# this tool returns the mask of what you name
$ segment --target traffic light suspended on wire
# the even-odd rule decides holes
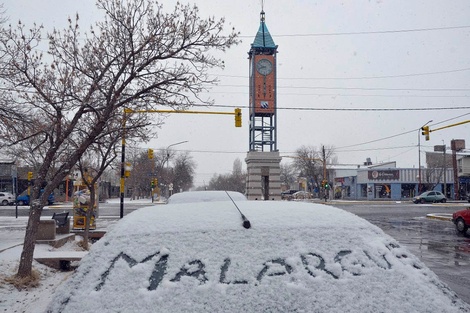
[[[422,135],[426,136],[425,137],[425,139],[427,142],[430,138],[430,131],[429,126],[424,126],[420,129],[422,129]]]
[[[148,159],[153,159],[154,157],[154,150],[152,149],[148,149]]]
[[[242,115],[241,110],[240,108],[236,108],[235,111],[235,127],[241,127],[242,125]]]

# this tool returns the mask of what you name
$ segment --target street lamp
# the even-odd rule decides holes
[[[169,172],[169,159],[170,155],[169,148],[171,147],[185,143],[189,142],[187,141],[182,141],[170,145],[166,148],[167,156],[167,175]],[[168,180],[167,184],[168,192],[168,197],[171,196],[170,191],[170,184]]]
[[[418,130],[418,194],[420,194],[421,190],[422,175],[421,174],[421,157],[420,142],[420,138],[421,134],[420,133],[423,127],[427,125],[433,121],[434,120],[430,120],[421,127]]]

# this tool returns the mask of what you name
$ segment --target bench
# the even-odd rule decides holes
[[[37,251],[34,255],[34,259],[38,262],[53,268],[65,271],[73,270],[74,269],[71,263],[80,261],[89,251]]]
[[[55,222],[56,226],[56,230],[57,234],[66,234],[70,233],[70,220],[68,216],[70,212],[65,212],[61,213],[53,213],[52,218]]]

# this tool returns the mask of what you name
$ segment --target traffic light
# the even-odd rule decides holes
[[[424,126],[420,129],[422,129],[422,135],[424,135],[427,142],[430,138],[430,135],[429,137],[430,131],[429,126]]]
[[[31,171],[27,173],[27,180],[30,181],[32,180],[33,176],[33,171],[32,173]]]
[[[329,185],[327,181],[325,181],[325,187],[324,185],[325,189],[329,189]]]
[[[155,182],[153,179],[151,182],[151,188],[153,189],[155,186]]]
[[[148,149],[148,159],[153,159],[154,157],[154,150],[152,149]]]
[[[131,171],[132,168],[131,163],[127,162],[125,163],[124,172],[124,177],[130,177]]]
[[[235,111],[235,127],[241,127],[242,125],[242,115],[241,110],[240,108],[236,108]]]

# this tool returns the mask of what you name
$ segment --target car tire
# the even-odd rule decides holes
[[[468,226],[467,226],[462,218],[458,218],[456,221],[455,226],[456,224],[456,230],[460,233],[465,234],[467,232],[468,228]]]
[[[4,206],[6,206],[10,203],[6,200],[3,200],[1,204]]]
[[[422,204],[424,204],[426,202],[425,199],[421,199],[420,202]]]
[[[442,199],[441,201],[442,203],[446,203],[446,199]]]
[[[20,200],[19,202],[18,200],[18,205],[21,206],[25,205],[24,201]]]

